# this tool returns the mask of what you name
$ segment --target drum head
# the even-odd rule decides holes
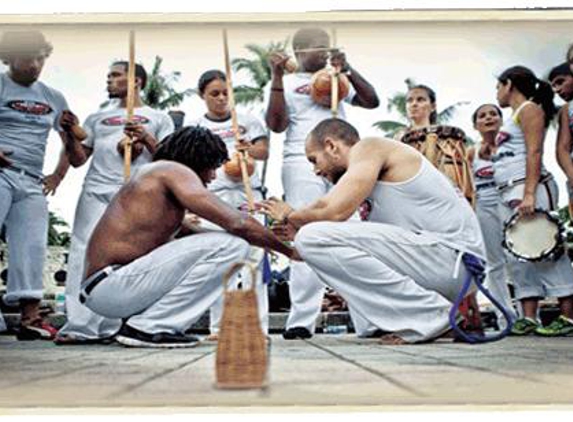
[[[531,217],[524,217],[514,216],[507,225],[505,231],[505,241],[504,243],[508,250],[518,257],[530,261],[534,261],[544,259],[554,252],[560,244],[560,234],[561,230],[557,221],[547,213],[542,211],[538,211]]]

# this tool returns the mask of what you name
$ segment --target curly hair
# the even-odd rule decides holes
[[[169,135],[162,140],[153,156],[153,161],[164,160],[175,161],[188,167],[197,173],[218,168],[224,163],[229,160],[228,152],[225,144],[220,137],[204,127],[198,126],[186,126]]]

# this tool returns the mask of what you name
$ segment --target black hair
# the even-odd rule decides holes
[[[516,89],[527,98],[541,106],[545,114],[545,126],[546,128],[557,112],[554,102],[553,104],[554,93],[549,83],[539,80],[531,70],[523,66],[514,66],[507,69],[498,77],[498,81],[504,84],[511,80],[512,87]]]
[[[220,80],[226,83],[226,77],[225,73],[221,71],[216,69],[212,69],[205,72],[200,76],[198,83],[198,90],[201,95],[203,95],[207,86],[214,80]]]
[[[292,42],[293,48],[295,52],[300,49],[308,48],[309,44],[309,40],[317,38],[324,38],[329,41],[330,41],[329,35],[324,29],[316,27],[311,27],[309,28],[301,28],[294,34]]]
[[[140,78],[141,80],[141,85],[139,89],[144,90],[147,84],[148,75],[145,69],[142,65],[138,64],[135,64],[135,74],[136,78]],[[124,67],[126,73],[128,72],[129,68],[129,63],[130,62],[121,60],[122,61],[116,61],[111,65],[114,66],[120,66]]]
[[[548,81],[551,82],[551,81],[559,76],[573,76],[573,73],[568,62],[564,62],[552,68],[549,73],[548,77]]]
[[[503,114],[501,109],[497,105],[489,103],[484,103],[477,107],[473,114],[472,115],[472,121],[474,125],[476,124],[478,115],[480,109],[486,106],[489,106],[494,108],[499,116],[503,118]]]
[[[419,89],[424,90],[427,94],[431,103],[431,104],[436,105],[436,101],[437,97],[435,91],[431,88],[425,85],[421,84],[418,84],[413,86],[409,87],[408,92],[409,92],[415,89]],[[437,123],[437,119],[438,115],[436,110],[433,110],[430,115],[429,117],[430,123],[431,124],[433,125]]]
[[[52,53],[53,47],[51,43],[47,41],[42,32],[33,30],[35,31],[7,31],[2,34],[2,38],[0,41],[0,60],[6,62],[15,57],[21,56],[36,55],[42,53],[47,57]]]
[[[356,128],[349,123],[341,119],[335,118],[329,118],[317,124],[310,133],[308,138],[321,144],[322,145],[326,137],[331,136],[341,140],[348,145],[353,145],[361,139]]]
[[[225,144],[220,137],[212,132],[208,129],[200,126],[186,126],[169,135],[162,140],[153,156],[153,161],[164,160],[175,161],[188,167],[198,174],[206,170],[216,169],[229,160],[228,152]]]

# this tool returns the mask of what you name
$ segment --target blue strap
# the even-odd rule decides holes
[[[461,290],[450,311],[449,318],[450,325],[456,334],[463,340],[468,343],[473,344],[491,342],[501,340],[509,334],[513,326],[513,322],[508,310],[496,300],[483,284],[485,277],[485,266],[483,261],[477,257],[465,252],[462,256],[462,261],[466,267],[467,273]],[[474,281],[479,290],[489,299],[496,308],[500,310],[507,322],[506,328],[500,333],[492,335],[479,335],[466,333],[457,325],[456,320],[457,312],[461,303],[467,294],[471,285],[472,281]]]

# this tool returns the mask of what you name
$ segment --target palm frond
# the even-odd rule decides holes
[[[450,121],[453,117],[457,111],[457,110],[460,106],[464,106],[470,103],[467,101],[461,101],[453,104],[447,107],[440,112],[439,113],[437,119],[438,123],[446,123]]]

